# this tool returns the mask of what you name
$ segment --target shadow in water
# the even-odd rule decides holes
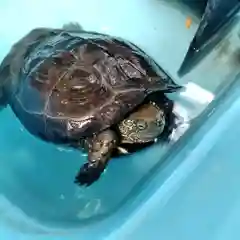
[[[182,76],[189,72],[201,60],[223,39],[228,32],[232,30],[232,27],[236,25],[240,21],[236,15],[240,8],[240,2],[236,0],[232,1],[229,3],[222,0],[209,0],[205,11],[196,33],[189,47],[186,55],[178,71],[179,76]]]
[[[197,0],[199,1],[191,0],[181,0],[181,2],[185,5],[197,15],[200,19],[203,14],[205,10],[208,0]]]
[[[184,58],[184,59],[179,69],[178,73],[180,77],[188,73],[195,67],[219,44],[232,30],[239,22],[240,19],[239,16],[235,16],[237,17],[234,17],[217,33],[204,45],[199,48],[200,49],[195,49],[190,46],[188,51]]]

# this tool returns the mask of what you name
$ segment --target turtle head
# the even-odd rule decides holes
[[[122,139],[122,143],[146,143],[154,141],[163,131],[165,127],[165,114],[163,110],[159,109],[156,105],[149,103],[139,108],[136,112],[132,113],[129,117],[125,119],[119,124],[119,128]]]

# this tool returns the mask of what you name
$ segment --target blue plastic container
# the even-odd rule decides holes
[[[240,130],[238,126],[240,121],[239,76],[240,63],[235,56],[240,50],[239,28],[238,24],[195,69],[181,79],[177,75],[177,71],[182,61],[199,22],[196,12],[177,1],[141,0],[121,1],[95,0],[83,1],[75,0],[63,2],[47,1],[1,1],[0,15],[2,19],[0,52],[3,59],[13,43],[33,28],[41,26],[58,27],[69,21],[77,21],[87,30],[99,31],[123,37],[135,43],[149,54],[178,82],[186,86],[186,91],[176,97],[175,111],[185,122],[173,133],[170,145],[157,144],[143,152],[111,162],[104,176],[90,188],[80,188],[73,184],[73,177],[85,159],[79,152],[62,149],[38,140],[25,131],[10,109],[1,112],[2,133],[0,137],[0,180],[0,239],[74,239],[138,239],[190,240],[195,239],[239,239],[240,235],[238,226],[240,209],[239,172],[240,167],[238,142]],[[190,16],[193,21],[190,28],[186,28],[185,21]]]

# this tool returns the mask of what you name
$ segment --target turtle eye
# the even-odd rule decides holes
[[[145,121],[141,120],[140,119],[137,123],[137,125],[138,129],[143,130],[147,128],[147,123]]]
[[[132,121],[128,119],[128,120],[125,121],[125,124],[128,126],[133,126],[133,121]]]
[[[160,112],[158,116],[157,117],[156,124],[159,128],[160,127],[165,124],[165,117],[164,112]]]
[[[159,127],[163,125],[163,124],[162,120],[157,120],[156,123],[157,126]]]

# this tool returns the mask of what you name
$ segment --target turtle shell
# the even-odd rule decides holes
[[[11,98],[11,105],[16,115],[29,131],[45,140],[56,142],[62,142],[90,136],[119,122],[131,111],[144,101],[145,97],[152,92],[159,91],[171,92],[179,88],[150,57],[134,45],[121,39],[102,34],[90,32],[74,33],[63,31],[50,34],[46,37],[28,43],[22,67],[16,76],[18,84]]]

